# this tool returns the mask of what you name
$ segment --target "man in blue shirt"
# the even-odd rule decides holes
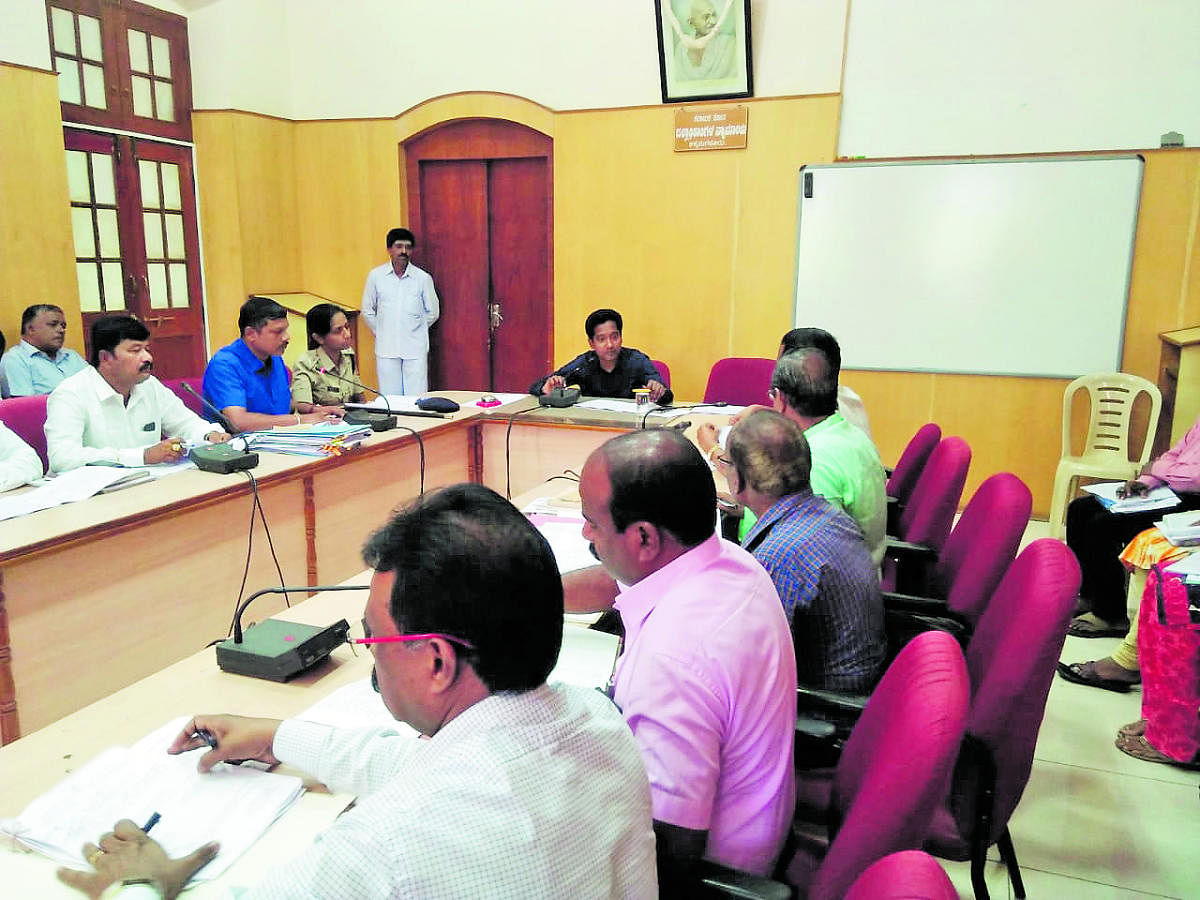
[[[203,389],[208,400],[241,432],[342,418],[343,411],[340,407],[317,406],[308,414],[293,413],[287,371],[281,356],[289,343],[287,311],[275,301],[261,297],[251,297],[242,305],[239,316],[240,338],[219,350],[210,361],[204,374]]]
[[[26,308],[22,315],[21,326],[22,340],[4,355],[0,367],[7,382],[9,396],[29,396],[49,393],[66,378],[86,368],[86,363],[77,352],[63,347],[66,330],[65,318],[61,307],[48,304],[36,304]]]
[[[886,652],[883,609],[876,567],[857,524],[845,513],[809,488],[811,456],[800,425],[775,411],[759,409],[746,416],[731,432],[726,453],[717,460],[735,498],[753,511],[759,519],[742,543],[769,572],[792,625],[799,683],[819,689],[869,692],[878,678]]]

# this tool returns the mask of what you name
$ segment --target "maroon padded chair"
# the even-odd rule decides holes
[[[928,854],[915,849],[891,854],[876,862],[857,878],[846,895],[845,900],[958,900],[958,894],[949,877],[938,862]]]
[[[204,409],[199,399],[182,388],[185,383],[189,385],[199,394],[203,393],[202,377],[187,377],[183,378],[161,380],[162,384],[168,388],[180,398],[187,408],[201,417],[205,416]]]
[[[933,565],[928,581],[921,585],[920,597],[906,598],[891,594],[884,599],[889,609],[905,609],[927,615],[943,616],[951,615],[973,628],[983,614],[985,606],[1015,558],[1031,512],[1032,495],[1025,483],[1013,473],[994,474],[983,482],[967,504]]]
[[[822,857],[820,845],[795,830],[792,839],[801,846],[784,865],[788,882],[811,900],[831,900],[844,897],[855,879],[877,860],[896,851],[918,849],[928,836],[930,822],[944,796],[954,759],[961,744],[970,690],[966,666],[958,643],[945,632],[932,631],[919,635],[902,650],[883,676],[846,743],[829,784],[829,802],[818,809],[799,809],[799,819],[827,821],[830,840]],[[812,796],[816,793],[798,783],[798,796]],[[798,781],[823,775],[798,772]]]
[[[997,844],[1017,898],[1026,896],[1007,824],[1029,779],[1037,737],[1080,583],[1080,570],[1074,554],[1059,540],[1045,538],[1032,542],[1015,560],[986,606],[966,649],[966,665],[970,676],[971,700],[964,741],[946,799],[935,815],[925,849],[944,858],[970,861],[976,900],[989,898],[983,872],[989,845]]]
[[[44,430],[48,395],[35,395],[24,397],[16,397],[0,400],[0,420],[34,450],[41,459],[44,471],[49,467],[46,436]]]
[[[664,362],[657,360],[651,360],[652,364],[660,374],[662,377],[662,382],[664,386],[669,388],[671,385],[671,375],[669,366]]]
[[[914,488],[930,456],[941,440],[942,433],[940,427],[934,423],[928,423],[920,428],[909,441],[889,476],[886,487],[888,502],[888,534],[897,534],[900,513],[908,503]]]
[[[971,449],[961,437],[949,437],[943,439],[933,451],[915,486],[909,503],[901,513],[897,538],[889,538],[883,565],[882,587],[886,591],[896,590],[906,593],[920,593],[918,585],[925,581],[929,569],[946,543],[964,486],[971,459]],[[907,577],[912,571],[921,573],[917,580]]]
[[[725,402],[730,405],[743,406],[768,403],[767,394],[776,362],[774,359],[732,357],[719,360],[711,368],[703,399],[705,403]]]

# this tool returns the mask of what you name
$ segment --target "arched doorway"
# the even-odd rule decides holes
[[[431,333],[430,378],[431,387],[523,392],[532,381],[551,370],[552,288],[552,139],[530,128],[506,120],[472,119],[452,122],[427,131],[403,143],[411,228],[417,234],[416,262],[433,275],[442,303],[441,318]]]

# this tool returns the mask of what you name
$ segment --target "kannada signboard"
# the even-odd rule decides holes
[[[748,108],[743,106],[721,108],[705,107],[694,109],[681,108],[675,110],[674,147],[676,152],[685,151],[725,149],[744,149],[747,145],[748,119]]]

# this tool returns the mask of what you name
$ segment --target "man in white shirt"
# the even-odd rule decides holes
[[[28,396],[48,394],[66,378],[84,369],[87,364],[77,352],[63,347],[67,328],[62,308],[49,304],[35,304],[25,309],[22,315],[21,328],[22,340],[4,354],[0,367],[7,383],[8,396]]]
[[[230,435],[191,412],[174,393],[152,376],[153,361],[148,345],[150,334],[144,323],[131,316],[110,316],[95,320],[91,330],[91,366],[63,381],[48,397],[45,429],[50,467],[54,472],[65,472],[93,462],[132,466],[174,462],[184,456],[184,442],[227,441]]]
[[[44,474],[42,464],[37,454],[22,438],[8,429],[6,425],[0,422],[0,491],[6,491],[28,483],[39,478]]]
[[[413,233],[406,228],[393,228],[387,233],[386,240],[390,261],[371,270],[367,277],[362,300],[363,317],[375,336],[375,351],[380,392],[386,395],[403,395],[418,396],[428,391],[428,371],[429,327],[440,317],[439,301],[431,275],[409,262],[416,241]]]
[[[356,793],[358,802],[295,859],[271,870],[243,899],[295,897],[328,898],[490,897],[637,898],[658,896],[648,779],[632,734],[612,702],[595,690],[545,682],[558,657],[563,629],[563,591],[553,553],[544,538],[516,508],[482,484],[459,484],[419,498],[369,540],[363,556],[375,570],[365,611],[365,640],[374,655],[377,688],[390,715],[412,726],[421,736],[388,728],[340,729],[316,723],[197,715],[175,740],[169,752],[186,752],[215,743],[198,761],[201,772],[226,759],[251,759],[303,769],[337,792]],[[144,896],[172,898],[215,851],[212,844],[183,859],[171,861],[137,825],[127,820],[83,850],[95,872],[60,872],[60,879],[94,896],[114,880],[147,879]]]

